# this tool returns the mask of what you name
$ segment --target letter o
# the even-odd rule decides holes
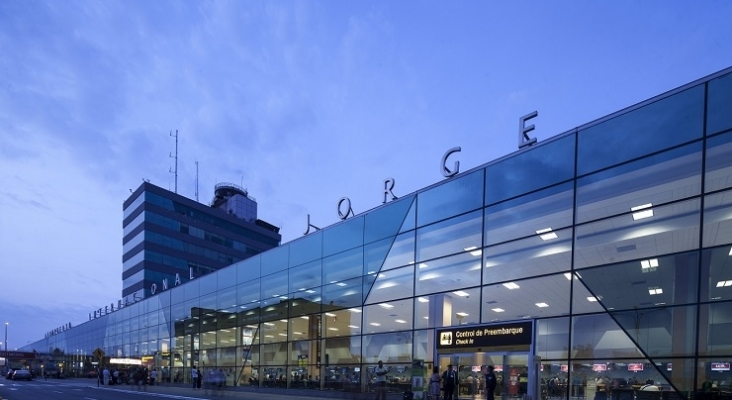
[[[351,204],[351,200],[347,197],[343,197],[338,201],[337,206],[338,217],[342,220],[348,219],[349,215],[354,215]],[[345,214],[342,210],[343,203],[346,203],[347,207]]]
[[[150,291],[151,289],[151,294],[154,295],[157,289],[157,286],[154,282],[151,286]]]

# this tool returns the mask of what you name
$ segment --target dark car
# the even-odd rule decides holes
[[[27,380],[29,381],[33,379],[32,375],[30,371],[25,369],[17,369],[19,370],[15,370],[12,376],[12,380]]]
[[[15,370],[13,369],[9,369],[5,377],[7,379],[12,379],[13,374]]]

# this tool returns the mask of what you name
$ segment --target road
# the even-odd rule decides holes
[[[193,389],[186,386],[143,386],[139,392],[135,386],[107,386],[97,387],[95,380],[81,379],[53,380],[16,381],[0,379],[0,399],[5,400],[156,400],[167,399],[190,400],[215,400],[219,399],[230,400],[281,400],[285,399],[300,400],[311,400],[327,398],[334,399],[342,399],[371,398],[372,394],[360,394],[356,396],[341,392],[325,392],[313,391],[303,392],[295,391],[291,394],[277,393],[269,393],[261,391],[218,390]],[[389,394],[389,400],[397,399],[397,395]]]

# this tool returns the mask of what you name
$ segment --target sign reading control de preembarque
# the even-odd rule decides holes
[[[531,345],[533,335],[532,328],[532,322],[521,322],[517,323],[463,327],[455,327],[447,329],[437,330],[436,336],[437,349],[447,349],[473,347],[487,348],[497,346]]]

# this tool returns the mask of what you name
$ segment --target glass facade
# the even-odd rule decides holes
[[[622,388],[652,380],[666,397],[691,398],[714,388],[720,391],[732,390],[732,336],[728,335],[732,313],[732,73],[727,70],[528,148],[502,160],[468,171],[436,185],[125,307],[23,348],[64,357],[75,352],[88,356],[98,346],[109,356],[138,358],[161,371],[162,381],[188,382],[191,365],[224,370],[229,385],[323,389],[344,388],[347,382],[370,390],[374,364],[381,359],[391,370],[388,386],[398,388],[410,380],[413,359],[443,367],[434,338],[439,328],[533,321],[532,355],[540,359],[539,378],[550,395],[603,399],[601,393],[622,393]],[[516,357],[508,353],[503,365],[515,364]]]

